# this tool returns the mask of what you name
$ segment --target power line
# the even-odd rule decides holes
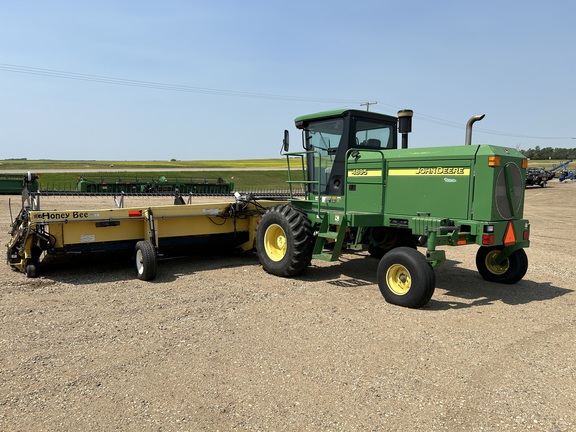
[[[226,90],[156,82],[119,78],[49,69],[0,63],[0,71],[83,81],[105,84],[126,86],[168,91],[182,92],[220,96],[287,101],[300,102],[331,103],[358,105],[369,107],[378,102],[367,102],[359,100],[353,100],[333,98],[324,98],[301,96],[296,96]],[[531,136],[491,130],[478,127],[474,129],[482,133],[519,138],[526,139],[557,140],[576,139],[576,137]],[[415,116],[423,121],[443,126],[461,129],[466,127],[462,124],[415,112]],[[400,107],[386,103],[379,103],[399,111]]]
[[[526,139],[555,140],[565,140],[576,139],[576,137],[562,136],[538,136],[524,135],[493,130],[487,129],[481,127],[475,126],[474,131],[487,134],[503,136]],[[460,123],[439,119],[435,117],[415,113],[414,117],[426,122],[432,123],[448,127],[456,128],[461,130],[465,129],[465,125]]]
[[[137,80],[71,72],[0,63],[0,71],[19,73],[33,75],[76,80],[100,83],[171,91],[213,95],[275,100],[309,102],[359,104],[361,100],[356,100],[332,98],[323,98],[300,96],[295,96],[261,93],[237,91],[190,86]]]
[[[475,126],[474,130],[480,133],[512,137],[516,138],[527,139],[554,140],[576,140],[576,137],[563,136],[534,136],[517,134],[487,129]],[[442,126],[465,130],[465,124],[444,119],[420,113],[414,113],[414,118],[422,121]],[[400,107],[386,103],[382,103],[382,104],[397,110],[403,109]],[[366,102],[359,105],[368,107],[377,102]]]
[[[474,129],[479,132],[496,135],[527,139],[553,140],[576,140],[576,137],[567,137],[569,136],[564,137],[554,136],[534,136],[514,134],[486,129],[479,128]]]

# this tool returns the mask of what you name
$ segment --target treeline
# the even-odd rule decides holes
[[[540,146],[536,146],[534,149],[520,150],[528,159],[537,160],[548,160],[550,159],[559,160],[576,159],[576,148],[569,149],[565,148],[554,148],[548,147],[540,148]]]

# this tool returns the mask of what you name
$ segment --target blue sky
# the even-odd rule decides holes
[[[384,0],[348,1],[174,1],[0,1],[0,158],[134,160],[172,160],[240,159],[279,157],[283,129],[290,129],[293,149],[299,146],[300,136],[292,120],[299,115],[344,107],[363,109],[361,102],[379,102],[369,109],[389,114],[408,107],[416,112],[409,146],[418,147],[463,144],[467,119],[482,112],[487,117],[476,125],[473,142],[524,148],[545,147],[576,147],[576,86],[574,77],[576,73],[576,1],[388,1]]]

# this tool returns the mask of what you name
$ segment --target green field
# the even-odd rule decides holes
[[[286,160],[282,158],[274,159],[232,160],[226,161],[77,161],[55,160],[30,160],[20,159],[0,160],[0,170],[20,170],[23,174],[28,171],[41,174],[40,181],[40,190],[75,190],[78,176],[83,174],[87,179],[98,180],[102,177],[123,182],[127,181],[142,180],[151,181],[163,176],[169,179],[215,179],[219,177],[234,183],[234,190],[238,191],[265,190],[278,190],[287,188]],[[529,166],[550,169],[563,161],[557,160],[529,160]],[[301,172],[293,171],[293,179],[302,179]],[[70,172],[62,173],[44,172],[47,170],[65,170]],[[191,167],[200,171],[176,171],[180,169],[191,169]],[[567,169],[574,169],[575,163],[571,163]],[[166,172],[158,171],[150,172],[151,169],[156,170],[166,169]],[[98,172],[85,172],[85,170],[98,170]],[[257,169],[256,171],[246,170],[251,168]]]
[[[191,181],[199,181],[221,178],[233,183],[235,191],[270,190],[287,189],[286,160],[282,159],[233,160],[229,161],[72,161],[50,160],[0,160],[0,170],[19,170],[23,174],[29,171],[40,175],[40,189],[49,191],[68,190],[75,190],[78,176],[83,175],[86,179],[98,181],[103,177],[110,181],[126,182],[138,180],[147,181],[153,181],[163,176],[170,180],[176,179]],[[302,173],[293,171],[294,179],[302,179]],[[64,170],[68,172],[52,173],[47,170]],[[178,169],[193,169],[199,171],[178,171]]]
[[[265,168],[277,169],[286,167],[286,162],[284,158],[276,159],[258,159],[217,161],[213,160],[209,161],[99,161],[43,160],[13,159],[0,160],[0,170],[17,170],[39,172],[43,170],[52,169],[72,170],[80,172],[87,169],[93,170],[97,169],[104,172],[111,168],[115,169],[140,170],[145,171],[148,169],[164,169],[191,168],[198,169],[207,168],[211,169],[216,168],[224,168],[228,170],[236,168],[256,168],[260,169]]]
[[[0,170],[17,170],[37,172],[49,169],[71,170],[81,172],[88,169],[92,170],[96,169],[105,172],[111,168],[115,170],[123,169],[132,170],[138,169],[143,172],[149,169],[176,169],[180,168],[191,169],[209,169],[220,168],[226,171],[232,171],[237,168],[278,169],[287,167],[284,157],[275,159],[220,160],[196,161],[98,161],[44,160],[10,159],[0,160]],[[558,160],[529,160],[529,166],[550,168],[564,161]]]

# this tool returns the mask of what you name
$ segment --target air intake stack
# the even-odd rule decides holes
[[[403,134],[402,135],[402,148],[404,149],[408,148],[408,135],[412,130],[412,123],[413,111],[408,109],[403,109],[405,110],[398,111],[399,133]]]

